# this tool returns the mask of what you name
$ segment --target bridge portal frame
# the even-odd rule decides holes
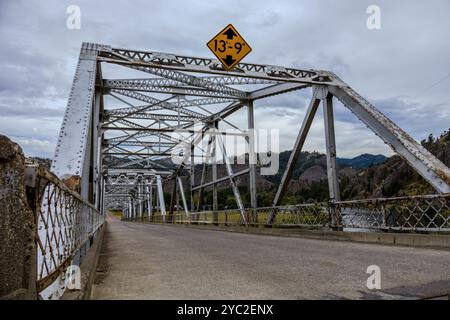
[[[181,143],[188,145],[190,152],[185,153],[180,164],[164,178],[174,180],[171,204],[182,184],[176,182],[185,168],[190,175],[191,212],[194,208],[194,191],[198,190],[200,200],[204,187],[213,186],[213,210],[217,210],[217,184],[228,179],[244,222],[248,223],[236,182],[236,177],[248,173],[252,208],[257,209],[256,170],[256,155],[253,135],[248,133],[255,127],[254,114],[254,101],[279,94],[312,87],[312,99],[272,206],[277,206],[283,197],[319,104],[323,102],[327,159],[327,173],[331,202],[339,200],[339,188],[336,161],[336,147],[334,135],[333,97],[339,100],[440,193],[450,193],[450,169],[333,73],[321,70],[306,70],[267,65],[240,63],[230,71],[224,70],[218,60],[149,51],[130,50],[98,44],[83,43],[71,91],[52,164],[52,170],[61,178],[76,175],[81,177],[81,196],[102,209],[114,192],[108,193],[107,187],[103,190],[109,169],[126,169],[141,164],[143,169],[161,169],[161,159],[167,158],[172,150]],[[242,108],[247,107],[248,131],[242,131],[248,143],[251,162],[248,169],[235,173],[224,156],[228,176],[217,178],[215,150],[218,143],[223,155],[227,154],[218,132],[219,122],[238,128],[225,118]],[[204,181],[205,165],[200,185],[195,186],[194,165],[187,162],[195,158],[194,151],[206,132],[212,134],[211,142],[214,153],[212,166],[213,178],[211,182]],[[115,79],[104,79],[102,75],[102,64],[111,64],[153,75],[149,78]],[[113,109],[105,109],[104,94],[109,95],[127,106]],[[168,134],[179,130],[191,133],[188,139],[178,141]],[[156,184],[159,191],[158,199],[162,212],[164,200],[161,179],[157,177]],[[206,105],[228,104],[221,111],[213,113],[207,110]],[[123,132],[123,136],[106,138],[105,134],[112,131]],[[235,86],[251,86],[260,85],[264,87],[247,91]],[[130,103],[129,98],[146,103],[140,106]],[[202,127],[197,133],[193,128],[194,123],[201,123]],[[125,199],[118,206],[125,209],[129,203]],[[149,126],[138,122],[142,119],[152,121]],[[273,210],[267,222],[272,223],[275,214]],[[148,141],[141,139],[149,136],[158,140]],[[154,94],[165,95],[165,99],[157,99]],[[186,202],[184,199],[185,212],[189,214]]]

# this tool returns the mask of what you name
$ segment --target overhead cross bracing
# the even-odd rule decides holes
[[[324,116],[330,201],[339,201],[339,184],[337,179],[336,150],[334,134],[333,99],[338,99],[398,154],[402,157],[440,193],[450,192],[450,170],[441,162],[333,73],[320,70],[306,70],[259,64],[240,63],[232,70],[226,71],[216,59],[202,58],[148,51],[131,50],[96,44],[83,43],[71,92],[51,169],[59,176],[76,175],[81,176],[81,195],[101,208],[105,205],[123,210],[129,214],[137,212],[129,206],[142,205],[148,210],[153,205],[143,203],[146,194],[159,203],[159,210],[164,210],[164,182],[172,180],[170,207],[173,210],[176,194],[182,197],[190,193],[190,208],[186,199],[182,199],[184,210],[188,213],[199,209],[198,200],[206,188],[212,188],[214,211],[218,207],[217,184],[228,180],[244,223],[247,219],[237,182],[237,176],[247,175],[252,208],[256,208],[256,153],[253,134],[254,126],[254,102],[271,96],[312,87],[312,99],[297,139],[293,145],[293,152],[272,205],[278,205],[284,194],[319,104],[323,104]],[[235,173],[229,161],[230,153],[224,141],[223,128],[232,128],[246,141],[247,169]],[[111,185],[111,170],[127,171],[132,169],[152,172],[151,176],[122,185]],[[206,171],[211,167],[211,180],[202,172],[200,182],[194,179],[194,161],[198,156],[208,160],[201,170]],[[245,112],[246,124],[243,128],[229,119],[236,112]],[[217,161],[223,161],[227,176],[217,176]],[[133,75],[124,78],[124,73]]]

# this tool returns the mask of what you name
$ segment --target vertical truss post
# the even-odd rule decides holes
[[[248,138],[249,158],[249,190],[251,203],[252,213],[249,220],[255,224],[257,219],[256,215],[257,201],[256,178],[256,162],[255,143],[254,120],[254,114],[253,101],[249,100],[247,103],[248,119],[248,130],[249,134]]]
[[[92,176],[92,182],[90,181],[92,185],[90,189],[93,194],[90,196],[94,202],[93,202],[98,210],[101,210],[102,170],[101,166],[102,162],[101,149],[102,151],[102,142],[101,123],[100,114],[102,113],[103,105],[102,101],[103,97],[100,87],[96,87],[95,91],[91,121],[92,134],[91,141],[92,139],[91,152],[91,169],[90,176]],[[97,63],[97,75],[96,84],[100,85],[102,81],[101,68],[100,63]]]
[[[157,186],[159,205],[163,223],[167,222],[166,221],[166,213],[164,197],[163,189],[162,184],[162,180],[160,175],[158,175],[156,176],[157,180]]]
[[[138,201],[139,215],[139,219],[142,220],[143,218],[143,200],[142,202],[143,194],[143,187],[142,182],[140,179],[138,182]]]
[[[132,207],[131,198],[129,198],[128,201],[128,219],[131,220],[132,216]]]
[[[327,171],[329,190],[329,197],[331,201],[340,201],[340,196],[337,171],[336,154],[336,145],[335,138],[334,121],[333,110],[332,95],[328,94],[324,100],[323,98],[323,111],[325,132],[327,167]]]
[[[142,196],[141,200],[142,204],[142,214],[141,221],[144,221],[145,213],[148,212],[146,197],[147,195],[147,190],[145,181],[143,179],[142,184]]]
[[[131,198],[131,220],[134,220],[136,215],[135,204],[134,198]]]
[[[194,199],[194,193],[192,189],[195,185],[195,148],[194,141],[192,141],[191,146],[191,158],[190,177],[190,195],[191,207],[191,211],[193,211],[195,210]],[[193,138],[194,140],[194,136],[193,134]]]
[[[105,180],[102,174],[100,177],[100,198],[99,202],[98,207],[97,207],[102,215],[104,215],[106,214],[105,207]]]
[[[151,222],[152,220],[152,216],[153,206],[152,201],[153,203],[152,181],[150,180],[147,184],[146,188],[147,194],[147,205],[148,217],[148,221]]]
[[[133,207],[134,215],[133,213],[134,217],[134,220],[137,220],[138,216],[138,199],[135,197],[133,200]]]
[[[340,195],[338,177],[336,158],[336,148],[334,124],[333,107],[333,96],[328,92],[326,96],[323,100],[323,111],[325,134],[326,150],[327,168],[327,172],[329,191],[329,199],[332,205],[330,206],[331,214],[331,226],[334,228],[341,229],[341,217],[337,208],[333,205],[335,201],[340,201]]]
[[[212,184],[213,192],[213,223],[217,225],[218,219],[218,200],[217,179],[217,148],[216,150],[217,145],[217,141],[216,134],[214,134],[212,138],[213,138],[212,150],[212,174],[213,186]],[[216,129],[218,129],[218,121],[214,122],[214,133],[217,133]]]
[[[308,107],[307,111],[300,130],[294,145],[292,152],[288,161],[287,166],[284,172],[279,186],[273,202],[272,206],[275,207],[280,203],[284,195],[292,175],[293,170],[297,161],[299,157],[308,133],[313,120],[320,102],[314,95]],[[276,214],[275,208],[273,208],[270,213],[267,223],[269,225],[273,224]]]
[[[105,215],[106,215],[106,200],[105,202],[106,186],[105,178],[106,177],[102,176],[102,214]]]
[[[174,208],[176,204],[177,185],[177,181],[178,173],[177,171],[173,179],[173,184],[171,196],[170,201],[170,206],[168,218],[168,222],[170,223],[174,223]]]
[[[128,214],[127,219],[130,220],[131,220],[132,210],[131,198],[129,198],[128,201]]]
[[[157,180],[156,181],[156,186],[155,195],[155,199],[156,207],[159,208],[160,208],[160,204],[159,199],[159,194]],[[161,209],[160,209],[160,213],[161,213]]]
[[[138,220],[137,219],[139,215],[139,213],[138,206],[139,206],[138,201],[139,201],[137,197],[135,197],[133,201],[134,201],[133,203],[134,209],[133,207],[134,213],[134,220]]]

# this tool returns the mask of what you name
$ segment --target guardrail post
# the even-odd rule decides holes
[[[270,228],[272,228],[276,218],[277,212],[277,211],[276,207],[273,206],[269,212],[268,215],[266,222],[265,227]]]
[[[253,221],[252,216],[253,218],[252,212],[252,208],[247,208],[246,212],[246,216],[247,226],[251,226],[253,225]]]
[[[343,231],[342,215],[339,206],[334,202],[332,201],[328,203],[329,212],[330,216],[330,228],[334,230],[335,231]]]

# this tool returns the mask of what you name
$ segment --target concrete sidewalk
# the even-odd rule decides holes
[[[442,296],[450,293],[450,252],[432,249],[388,246],[338,241],[332,241],[263,235],[257,235],[178,227],[167,225],[157,225],[123,222],[113,218],[108,218],[97,274],[92,291],[92,299],[315,299],[319,298],[332,299],[403,299]],[[366,282],[369,276],[366,272],[368,265],[378,265],[381,270],[381,291],[367,289]]]

